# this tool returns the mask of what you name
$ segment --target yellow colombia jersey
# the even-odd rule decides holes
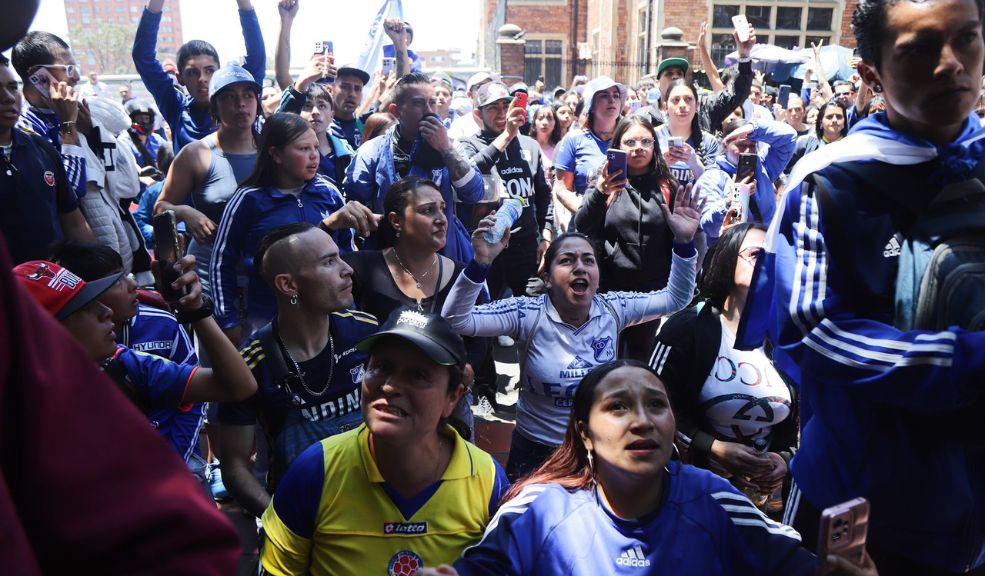
[[[267,537],[262,556],[263,567],[269,574],[356,575],[361,576],[378,575],[411,576],[422,565],[433,567],[456,560],[464,549],[479,540],[500,499],[510,487],[504,472],[491,456],[463,439],[448,425],[442,432],[455,442],[451,460],[441,480],[413,498],[404,498],[386,485],[369,451],[367,427],[363,425],[358,428],[326,439],[308,449],[293,462],[263,516],[263,525]]]

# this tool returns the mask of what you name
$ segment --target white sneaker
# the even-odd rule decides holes
[[[496,342],[499,347],[505,348],[509,348],[515,346],[515,340],[507,335],[501,335],[496,337]]]

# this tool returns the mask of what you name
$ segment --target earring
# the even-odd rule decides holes
[[[594,480],[595,474],[593,456],[592,451],[587,451],[587,457],[591,476]]]
[[[874,88],[873,86],[873,91],[876,93],[882,93],[883,89],[882,85],[880,84],[875,84]]]
[[[401,231],[397,230],[395,232],[395,237],[398,238],[400,237],[400,232]]]
[[[673,450],[673,454],[677,460],[681,460],[682,459],[681,454],[677,445],[675,441],[672,445]]]
[[[290,298],[290,304],[293,305],[297,305],[298,301],[298,297],[297,293],[293,293]]]

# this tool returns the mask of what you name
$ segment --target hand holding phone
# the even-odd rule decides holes
[[[732,22],[739,41],[740,42],[747,42],[749,39],[749,24],[744,14],[738,14],[732,17]]]
[[[821,514],[818,536],[818,557],[822,560],[818,569],[819,576],[824,576],[835,573],[836,568],[823,560],[830,554],[847,560],[857,566],[863,566],[866,557],[865,552],[870,506],[865,498],[857,498],[850,501],[827,508]]]
[[[170,305],[175,306],[178,301],[187,294],[187,290],[174,290],[171,285],[179,278],[180,273],[174,269],[175,264],[182,256],[181,246],[176,228],[176,221],[175,212],[170,209],[155,216],[153,220],[153,228],[155,243],[155,257],[158,263],[159,280],[160,284],[159,288],[162,296]]]

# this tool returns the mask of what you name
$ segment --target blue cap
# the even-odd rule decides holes
[[[209,90],[209,97],[210,101],[219,91],[234,84],[243,83],[251,84],[257,94],[262,93],[262,87],[254,78],[252,74],[235,62],[229,62],[214,73],[210,81]]]

